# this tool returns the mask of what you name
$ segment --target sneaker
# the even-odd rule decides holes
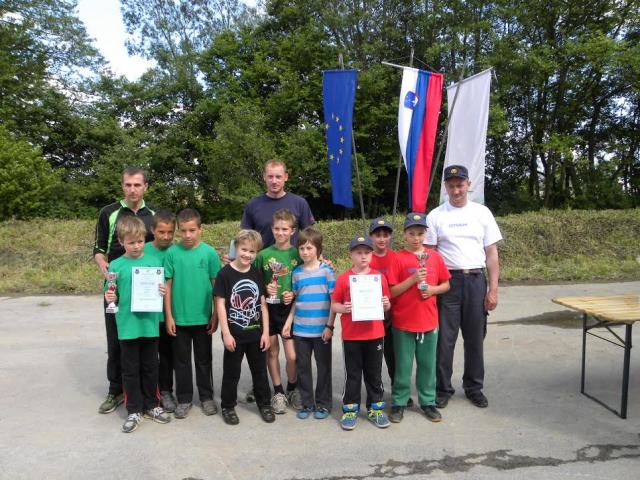
[[[229,425],[238,425],[239,423],[239,419],[234,408],[222,408],[222,416],[225,423]]]
[[[409,408],[410,408],[414,406],[414,402],[412,398],[410,396],[409,399],[408,399],[406,407]]]
[[[275,414],[273,408],[270,406],[264,406],[259,408],[259,411],[262,418],[266,423],[271,423],[275,422]]]
[[[311,415],[312,411],[313,410],[305,407],[302,407],[297,413],[296,415],[298,419],[306,419]]]
[[[145,410],[144,417],[148,418],[158,423],[162,424],[166,424],[170,422],[172,418],[168,414],[162,407],[156,407],[146,411]]]
[[[122,431],[125,433],[130,433],[134,431],[143,420],[142,414],[138,413],[132,413],[134,414],[129,414],[122,426]]]
[[[399,423],[402,421],[405,407],[395,405],[391,407],[391,411],[388,418],[391,422],[395,423]]]
[[[436,398],[436,402],[435,404],[436,408],[441,409],[445,409],[448,404],[450,397],[445,395],[437,395]]]
[[[192,404],[190,403],[179,403],[176,408],[174,414],[175,418],[179,419],[183,419],[187,417],[192,406]]]
[[[252,389],[248,391],[245,397],[246,402],[249,403],[254,403],[255,401],[255,397],[254,393],[253,388]]]
[[[288,403],[287,397],[282,393],[276,393],[271,400],[271,406],[276,414],[285,414]]]
[[[301,396],[298,388],[295,388],[295,389],[289,392],[288,391],[287,397],[289,404],[293,409],[298,410],[302,409],[303,408],[301,398]]]
[[[385,406],[385,402],[376,402],[371,404],[367,414],[367,418],[378,428],[387,428],[390,424],[389,419],[383,410]]]
[[[357,423],[357,419],[359,411],[359,405],[355,404],[348,404],[343,406],[343,414],[340,420],[340,424],[343,430],[351,430],[355,429]]]
[[[432,406],[425,406],[421,407],[421,408],[429,421],[434,422],[439,422],[443,419],[440,413],[437,409],[436,407],[431,405]]]
[[[202,401],[202,405],[201,405],[203,413],[208,416],[214,415],[218,413],[218,407],[214,399],[210,399]]]
[[[173,396],[172,392],[168,391],[161,391],[160,397],[160,401],[163,408],[165,412],[169,413],[173,413],[175,411],[177,404],[175,399]]]
[[[330,413],[328,409],[323,407],[320,407],[315,410],[314,414],[314,418],[317,419],[321,420],[322,419],[326,419],[329,415]]]
[[[485,395],[479,390],[474,391],[466,393],[467,398],[470,400],[472,404],[479,408],[486,408],[488,405],[488,401]]]
[[[124,401],[124,396],[122,393],[117,395],[109,394],[106,397],[103,403],[99,407],[98,412],[102,414],[107,414],[112,412],[116,409],[118,405],[122,404]]]

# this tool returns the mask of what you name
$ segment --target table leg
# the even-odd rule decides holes
[[[628,390],[629,378],[630,356],[632,337],[632,324],[627,324],[626,327],[625,337],[624,354],[623,374],[622,385],[622,393],[620,417],[624,419],[627,419],[627,410]]]
[[[581,378],[581,388],[580,392],[584,394],[585,392],[585,378],[586,356],[586,347],[587,325],[587,314],[583,313],[583,324],[582,347],[582,355]]]

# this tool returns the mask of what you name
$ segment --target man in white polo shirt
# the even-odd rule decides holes
[[[436,392],[436,407],[445,408],[455,391],[451,382],[453,358],[458,331],[462,332],[464,343],[464,361],[463,388],[467,397],[475,406],[483,408],[488,406],[488,401],[482,391],[484,378],[483,341],[486,334],[487,312],[497,308],[499,267],[497,243],[503,238],[492,214],[486,206],[468,200],[468,192],[471,184],[465,166],[453,165],[444,169],[444,183],[449,199],[437,208],[431,211],[426,219],[428,227],[425,243],[436,248],[442,256],[451,274],[449,291],[439,296],[439,333],[437,349]]]

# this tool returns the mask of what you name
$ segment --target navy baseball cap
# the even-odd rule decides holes
[[[459,165],[452,165],[445,168],[443,173],[445,181],[451,178],[456,178],[469,179],[468,172],[466,167]]]
[[[363,236],[356,236],[350,241],[349,246],[349,251],[353,250],[354,249],[359,246],[365,246],[372,250],[374,249],[373,243],[369,237]]]
[[[380,228],[385,228],[392,232],[393,228],[390,222],[389,222],[383,217],[378,217],[371,222],[369,232],[370,234],[374,232],[376,230]]]
[[[427,228],[426,214],[418,212],[411,212],[406,216],[404,224],[404,228],[405,230],[410,227],[416,225],[422,226]]]

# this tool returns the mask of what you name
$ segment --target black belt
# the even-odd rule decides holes
[[[476,274],[483,273],[485,269],[479,268],[475,268],[473,269],[465,269],[449,270],[450,273],[465,274]]]

